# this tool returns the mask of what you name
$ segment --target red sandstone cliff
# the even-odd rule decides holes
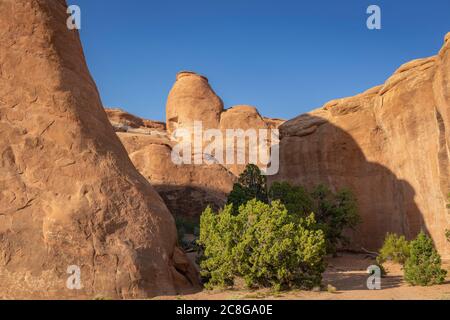
[[[422,229],[430,233],[441,253],[448,257],[450,253],[450,246],[444,237],[445,229],[450,227],[450,213],[446,206],[446,197],[450,189],[450,32],[445,39],[445,44],[437,56],[413,61],[402,66],[383,84],[354,97],[331,101],[321,108],[288,121],[280,127],[281,141],[281,161],[279,174],[270,180],[286,180],[307,186],[322,183],[335,187],[350,187],[357,196],[363,222],[354,236],[353,248],[379,249],[386,232],[396,232],[412,238]]]
[[[161,198],[135,168],[108,121],[95,85],[86,66],[78,33],[67,29],[65,0],[0,0],[0,246],[0,298],[92,298],[96,296],[111,298],[142,298],[164,294],[174,294],[195,285],[196,275],[183,253],[176,246],[176,231],[173,218]],[[81,290],[70,290],[66,287],[67,269],[71,264],[81,267]]]

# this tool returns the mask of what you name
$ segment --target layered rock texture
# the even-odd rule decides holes
[[[151,183],[160,194],[171,211],[174,215],[197,219],[204,209],[209,205],[216,209],[222,207],[226,202],[227,195],[232,189],[234,183],[249,161],[248,152],[248,143],[244,152],[245,164],[232,164],[220,163],[211,154],[203,154],[203,149],[198,155],[192,147],[192,157],[196,155],[208,159],[210,163],[195,164],[192,159],[192,164],[175,164],[171,156],[174,147],[180,142],[175,136],[175,130],[180,129],[193,130],[195,122],[202,123],[202,130],[215,129],[223,133],[224,159],[226,150],[226,129],[256,130],[265,129],[276,129],[284,120],[265,118],[260,115],[255,107],[242,105],[225,110],[221,99],[216,95],[211,87],[207,78],[192,72],[183,71],[178,74],[174,85],[169,95],[166,108],[167,118],[167,131],[162,123],[149,120],[144,120],[118,109],[106,109],[109,118],[135,166]]]
[[[446,37],[444,46],[437,56],[413,61],[402,66],[383,84],[354,97],[331,101],[321,108],[288,121],[280,127],[281,140],[280,173],[270,180],[285,180],[307,186],[323,183],[335,188],[348,187],[356,193],[363,222],[353,237],[352,245],[356,249],[363,247],[374,250],[380,247],[386,232],[395,232],[412,238],[422,229],[430,232],[438,249],[445,257],[449,257],[450,248],[445,238],[445,230],[450,227],[450,213],[446,206],[446,196],[450,191],[450,32]]]
[[[161,198],[144,177],[136,170],[110,124],[102,107],[96,87],[88,71],[77,31],[69,31],[66,25],[66,4],[64,0],[0,0],[0,279],[0,298],[91,298],[97,296],[108,298],[142,298],[165,294],[172,294],[195,286],[196,276],[186,257],[176,246],[176,231],[173,217]],[[71,290],[67,287],[68,267],[74,265],[81,269],[81,290]]]

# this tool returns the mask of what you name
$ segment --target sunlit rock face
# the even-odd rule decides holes
[[[291,120],[281,126],[281,172],[270,181],[283,180],[307,186],[323,183],[336,188],[348,187],[353,190],[358,199],[360,213],[363,221],[353,235],[352,248],[379,249],[387,232],[396,232],[412,239],[421,229],[430,233],[439,251],[448,257],[450,247],[445,238],[445,230],[450,227],[450,213],[446,206],[446,196],[450,191],[450,167],[449,163],[450,131],[450,34],[447,34],[443,48],[437,56],[413,61],[402,66],[383,84],[354,97],[331,101],[321,108]]]
[[[224,109],[222,100],[218,97],[210,86],[207,78],[193,72],[185,71],[178,73],[175,84],[169,94],[166,109],[166,115],[168,132],[171,133],[179,127],[188,128],[194,127],[194,121],[201,121],[204,129],[214,128],[218,128],[220,120],[220,116]]]
[[[206,207],[210,206],[217,210],[225,205],[228,194],[237,178],[226,168],[219,164],[177,164],[172,161],[172,149],[175,143],[164,135],[146,135],[127,132],[118,132],[117,134],[128,152],[131,160],[139,171],[152,185],[161,196],[173,215],[197,220]]]
[[[262,117],[255,107],[244,105],[235,106],[225,110],[221,99],[215,93],[206,77],[192,72],[184,71],[177,74],[176,79],[167,101],[167,131],[164,123],[142,119],[119,109],[106,109],[109,118],[135,166],[144,177],[148,179],[164,200],[172,214],[198,220],[199,216],[208,205],[217,210],[226,204],[227,197],[239,175],[250,161],[248,142],[242,151],[244,158],[243,164],[237,164],[237,158],[238,150],[231,149],[235,151],[235,162],[227,163],[226,155],[227,147],[226,131],[238,129],[243,130],[254,130],[257,134],[260,129],[268,130],[277,128],[284,120]],[[215,158],[216,154],[207,154],[205,150],[212,140],[204,139],[200,142],[201,148],[198,152],[192,143],[189,158],[192,163],[184,163],[180,164],[173,161],[172,156],[175,146],[184,140],[176,137],[176,131],[185,129],[193,132],[195,123],[201,124],[201,131],[203,135],[210,129],[214,130],[222,135],[223,148],[222,161]],[[202,163],[195,163],[195,156],[200,156]],[[233,148],[237,149],[237,140]],[[267,141],[267,147],[270,148],[270,142]]]
[[[96,86],[88,71],[77,31],[67,29],[67,7],[64,0],[1,0],[0,5],[0,276],[0,298],[144,298],[162,294],[172,294],[195,287],[196,275],[185,256],[176,246],[176,230],[173,218],[160,196],[134,167],[103,110]],[[67,286],[69,266],[79,267],[81,279],[80,286],[74,287]]]

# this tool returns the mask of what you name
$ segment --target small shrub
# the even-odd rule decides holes
[[[337,292],[337,288],[330,284],[328,284],[327,288],[327,292],[331,293],[335,293]]]
[[[201,263],[202,275],[207,280],[206,287],[211,288],[232,286],[236,277],[242,277],[249,288],[270,287],[276,290],[292,288],[305,288],[309,289],[320,284],[325,267],[324,257],[326,252],[325,239],[322,231],[317,229],[313,214],[305,218],[292,216],[281,203],[276,201],[269,205],[255,199],[238,208],[238,215],[234,214],[232,206],[226,206],[218,215],[209,208],[204,212],[201,218],[200,238],[199,243],[204,249],[204,256]]]
[[[410,254],[410,244],[403,235],[399,236],[393,233],[388,233],[385,238],[383,245],[379,252],[381,252],[377,258],[377,262],[381,265],[387,261],[390,261],[401,264],[403,265],[406,261]]]
[[[376,266],[380,268],[381,276],[381,277],[385,277],[387,274],[387,272],[383,265],[384,264],[382,264],[378,262],[377,261]]]
[[[285,206],[289,213],[294,214],[299,214],[304,216],[308,214],[313,211],[313,200],[311,196],[306,189],[300,186],[293,186],[284,180],[283,182],[274,182],[271,186],[269,192],[269,196],[271,200],[280,200]]]
[[[200,235],[198,243],[203,249],[203,254],[200,259],[201,275],[206,282],[205,288],[211,289],[216,287],[221,288],[225,288],[234,285],[235,269],[234,253],[233,251],[240,239],[242,230],[242,226],[238,226],[238,218],[233,213],[233,207],[230,205],[224,208],[218,215],[209,207],[203,212],[200,221]]]
[[[324,185],[318,185],[311,193],[299,186],[293,186],[286,182],[274,182],[270,188],[269,193],[271,200],[280,200],[286,207],[291,214],[298,215],[302,217],[307,216],[310,212],[314,212],[318,226],[325,234],[327,245],[327,252],[333,254],[336,252],[338,246],[344,244],[348,244],[348,240],[344,234],[345,229],[354,229],[360,221],[360,218],[357,211],[356,199],[350,191],[345,189],[334,193]]]
[[[349,229],[353,229],[359,224],[361,220],[357,210],[357,204],[356,199],[351,191],[346,189],[342,189],[334,193],[324,185],[320,185],[313,190],[312,195],[314,206],[313,211],[319,224],[324,232],[327,240],[327,252],[333,254],[336,252],[338,245],[345,245],[349,244],[349,240],[344,234],[344,230]]]
[[[312,211],[315,215],[315,218],[317,222],[316,226],[324,232],[326,240],[327,253],[335,254],[338,246],[348,244],[348,240],[344,233],[345,229],[354,229],[361,220],[358,214],[356,200],[351,191],[344,189],[334,193],[330,189],[323,185],[318,186],[310,192],[306,189],[300,186],[294,186],[286,182],[274,182],[268,191],[266,177],[262,175],[260,170],[256,165],[250,164],[240,176],[238,181],[234,186],[228,197],[228,204],[233,204],[233,213],[237,215],[240,207],[249,201],[256,199],[266,204],[270,201],[279,200],[286,208],[289,214],[297,216],[297,218],[307,218]]]
[[[421,232],[415,240],[411,241],[410,246],[410,255],[405,264],[404,269],[405,280],[412,285],[429,286],[428,285],[440,284],[444,282],[447,271],[442,269],[441,268],[441,260],[440,256],[434,247],[432,239],[423,232]]]
[[[244,171],[240,176],[237,183],[233,185],[233,189],[229,195],[227,204],[232,204],[234,212],[237,214],[239,207],[244,204],[253,199],[256,199],[265,203],[268,203],[267,188],[267,177],[263,175],[257,165],[249,164]]]

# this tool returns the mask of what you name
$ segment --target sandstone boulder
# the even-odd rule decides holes
[[[178,73],[175,84],[169,94],[167,102],[166,111],[167,127],[169,134],[179,127],[190,128],[193,126],[195,121],[201,121],[204,129],[211,128],[218,128],[220,120],[220,115],[223,110],[223,102],[215,93],[210,86],[207,78],[192,72],[185,71]]]
[[[268,129],[269,127],[266,122],[255,107],[246,105],[239,105],[231,108],[225,111],[221,114],[220,123],[220,130],[235,129],[241,129],[245,130],[250,129]]]
[[[176,247],[176,231],[173,218],[162,200],[145,178],[137,172],[112,128],[102,107],[95,83],[88,72],[78,34],[66,28],[67,10],[65,0],[1,0],[0,5],[0,276],[0,298],[92,298],[96,296],[111,298],[142,298],[165,294],[172,294],[195,286],[196,276],[183,254]],[[66,284],[68,267],[74,265],[81,269],[81,290],[70,290]]]
[[[267,130],[271,128],[255,107],[246,105],[238,105],[227,110],[221,114],[220,129],[223,133],[224,137],[224,143],[225,149],[223,157],[226,159],[226,153],[228,149],[235,149],[235,161],[233,162],[228,161],[226,165],[228,169],[238,176],[245,168],[248,163],[256,164],[263,169],[266,166],[258,160],[259,152],[259,142],[260,138],[264,140],[265,143],[270,143],[268,140],[269,134],[262,138],[259,134],[259,129]],[[238,130],[242,130],[245,135],[245,148],[243,149],[238,147],[237,138],[233,135],[226,134],[231,130],[236,134]],[[250,158],[250,151],[255,156],[254,160]],[[238,158],[240,157],[245,160],[241,163],[239,163]],[[256,135],[252,136],[252,131]],[[252,144],[251,139],[254,139]]]
[[[186,129],[192,132],[191,140],[194,136],[193,129],[195,123],[200,123],[203,131],[210,129],[217,129],[221,131],[222,137],[222,152],[211,155],[237,176],[242,172],[248,163],[253,163],[265,169],[267,165],[271,140],[271,130],[277,129],[285,120],[262,117],[254,106],[240,105],[224,110],[222,100],[216,95],[205,77],[195,73],[185,71],[178,74],[177,79],[169,95],[166,108],[168,133],[172,136],[173,140],[178,140],[174,135],[175,129]],[[227,137],[227,130],[233,130],[237,135],[239,130],[246,136],[245,148],[238,148],[238,137]],[[256,142],[252,144],[248,134],[249,130],[253,130],[257,136]],[[266,153],[257,146],[263,140],[267,147]],[[202,145],[204,149],[215,139],[210,140],[204,139]],[[232,149],[234,153],[234,159],[227,159],[226,155]],[[260,129],[268,130],[266,136],[260,135]]]
[[[356,193],[363,222],[353,237],[352,246],[356,249],[364,248],[374,250],[380,248],[386,232],[395,232],[412,238],[422,229],[430,233],[442,255],[449,257],[450,247],[445,238],[445,230],[450,227],[450,213],[446,206],[446,196],[450,190],[450,55],[449,50],[450,42],[448,34],[443,48],[437,56],[417,60],[403,65],[384,84],[354,97],[331,101],[321,108],[287,122],[281,126],[280,173],[270,181],[283,180],[307,186],[324,183],[335,188],[348,187]]]

